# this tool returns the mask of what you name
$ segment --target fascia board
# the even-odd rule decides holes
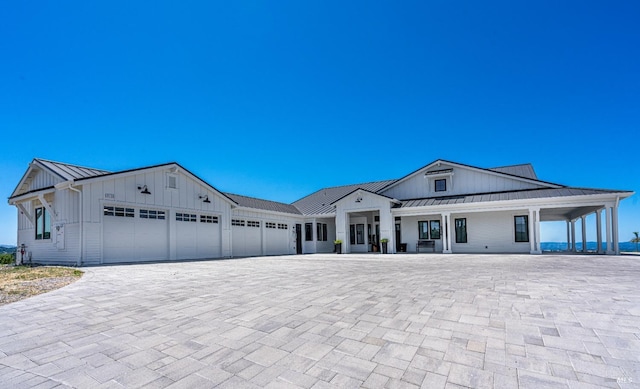
[[[303,219],[307,215],[298,214],[294,214],[275,211],[269,210],[264,210],[256,208],[246,207],[240,206],[236,206],[232,209],[235,211],[246,211],[256,213],[262,213],[281,216],[285,216],[293,218]],[[244,216],[242,217],[246,217],[248,216]]]
[[[30,200],[37,199],[39,195],[44,194],[54,193],[56,190],[55,186],[46,188],[30,192],[14,197],[8,198],[8,203],[11,205],[15,205],[16,203]]]

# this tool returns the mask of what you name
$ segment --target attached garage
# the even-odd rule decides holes
[[[149,209],[140,209],[129,207],[123,207],[106,205],[103,211],[103,263],[113,263],[168,260],[168,222],[165,210]]]
[[[289,248],[290,226],[286,223],[266,222],[265,225],[266,255],[282,255],[291,253],[291,249]]]
[[[262,255],[262,235],[261,222],[256,220],[236,219],[232,219],[232,253],[234,257],[258,256]]]
[[[177,212],[175,217],[176,221],[176,259],[195,259],[218,258],[222,256],[221,251],[221,238],[220,219],[217,215]]]

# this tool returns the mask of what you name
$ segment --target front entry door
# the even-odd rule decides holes
[[[301,224],[296,224],[296,254],[302,254],[302,229]]]
[[[400,223],[396,223],[395,226],[395,240],[396,252],[401,252],[401,225]]]

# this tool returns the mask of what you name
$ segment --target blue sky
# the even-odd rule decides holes
[[[0,3],[0,129],[3,133],[0,186],[7,199],[34,156],[114,171],[176,161],[221,190],[289,203],[322,187],[394,178],[398,178],[438,158],[484,167],[531,162],[541,179],[567,185],[640,191],[640,50],[640,2],[540,1],[425,1],[409,2],[355,1],[155,1],[151,2],[7,1]],[[620,241],[629,240],[640,227],[640,206],[637,195],[623,202],[620,211]],[[16,210],[5,202],[0,205],[0,243],[15,244]],[[564,240],[564,229],[557,233],[552,226],[543,230],[545,240]]]

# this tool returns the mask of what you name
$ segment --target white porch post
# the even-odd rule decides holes
[[[598,210],[595,212],[596,216],[596,226],[597,244],[597,248],[596,250],[599,255],[603,252],[602,247],[602,225],[601,210]]]
[[[540,243],[540,208],[530,208],[529,211],[529,221],[528,226],[530,233],[529,239],[530,241],[530,254],[541,254]]]
[[[571,236],[571,227],[570,220],[567,219],[566,221],[567,233],[567,251],[571,251],[572,247]]]
[[[612,247],[613,247],[611,239],[612,235],[611,227],[612,221],[611,212],[611,208],[608,204],[605,208],[606,224],[606,254],[612,254]]]
[[[535,252],[536,254],[540,254],[542,253],[541,246],[540,215],[540,209],[536,209],[534,212],[535,218],[535,229],[534,227],[535,235]]]
[[[571,232],[572,248],[571,252],[575,252],[577,251],[576,240],[575,221],[575,219],[571,220]]]
[[[582,252],[585,253],[587,252],[587,244],[586,225],[586,218],[587,217],[583,216],[581,218],[582,246]]]
[[[535,252],[535,238],[534,217],[535,213],[534,209],[529,208],[528,225],[528,229],[530,232],[529,240],[530,244],[530,254],[534,254]]]
[[[451,246],[451,230],[450,213],[443,213],[442,216],[442,220],[443,218],[445,236],[443,248],[443,253],[452,253]]]
[[[620,253],[619,245],[618,216],[618,205],[616,204],[612,209],[612,221],[613,243],[613,251],[615,255],[619,255]]]

